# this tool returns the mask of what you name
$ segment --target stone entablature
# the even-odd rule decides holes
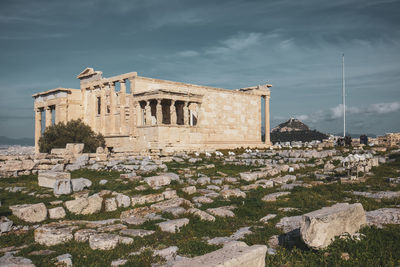
[[[168,151],[208,149],[213,148],[217,149],[241,147],[264,147],[270,145],[269,132],[269,111],[270,85],[262,85],[232,90],[169,81],[138,76],[137,72],[132,72],[103,79],[101,71],[95,71],[91,68],[87,68],[76,77],[80,80],[80,89],[57,88],[33,95],[35,99],[35,146],[38,153],[38,141],[43,131],[42,122],[43,113],[45,112],[45,127],[57,123],[80,118],[96,132],[103,134],[106,139],[107,146],[117,152],[144,152],[152,150]],[[265,142],[261,141],[261,124],[264,124],[266,135]],[[260,114],[263,101],[265,103],[264,114]]]

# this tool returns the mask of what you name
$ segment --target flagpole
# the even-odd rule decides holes
[[[346,112],[345,91],[345,73],[344,52],[342,55],[342,89],[343,107],[343,137],[347,136],[346,135]]]

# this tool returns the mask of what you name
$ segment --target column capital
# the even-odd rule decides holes
[[[121,83],[126,83],[125,79],[122,79],[120,80],[117,81]]]

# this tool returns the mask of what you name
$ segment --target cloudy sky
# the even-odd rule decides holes
[[[0,135],[12,137],[32,137],[34,133],[33,102],[31,94],[57,87],[80,88],[76,75],[89,66],[102,71],[106,77],[133,71],[144,76],[232,89],[267,83],[273,84],[271,103],[271,125],[275,126],[291,117],[297,117],[313,128],[326,132],[335,133],[342,131],[341,92],[341,55],[345,52],[348,117],[348,130],[353,133],[370,133],[381,134],[400,130],[400,0],[263,0],[201,0],[148,0],[144,1],[126,0],[70,0],[66,1],[50,0],[0,0]]]

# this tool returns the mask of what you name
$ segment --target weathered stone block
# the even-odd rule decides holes
[[[161,231],[167,232],[174,233],[178,232],[180,228],[189,223],[189,219],[185,218],[180,219],[170,220],[169,220],[165,222],[158,223],[157,225],[160,227]]]
[[[9,206],[10,209],[15,216],[24,221],[34,223],[44,221],[47,217],[47,209],[44,203],[39,203],[37,204],[28,204]]]
[[[4,256],[0,258],[0,266],[7,267],[35,267],[35,266],[30,259],[22,257],[14,257],[12,253],[5,253],[5,255]]]
[[[64,195],[71,194],[72,192],[71,184],[71,180],[69,179],[58,179],[54,184],[54,186],[53,191],[55,195]]]
[[[302,218],[300,232],[303,240],[310,248],[319,249],[326,248],[333,240],[335,236],[339,236],[345,233],[353,234],[359,230],[362,225],[366,224],[366,217],[364,209],[360,203],[351,204],[345,203],[339,203],[330,207],[326,207],[303,215]]]
[[[203,266],[228,267],[265,267],[265,258],[267,250],[267,246],[263,245],[258,245],[248,246],[243,242],[231,242],[226,244],[223,248],[207,254],[200,256],[195,257],[191,259],[186,259],[174,262],[172,265],[174,267],[184,267],[188,266],[197,267]]]
[[[8,219],[7,217],[3,216],[1,217],[0,218],[0,233],[4,233],[10,231],[13,224],[13,221]]]
[[[258,179],[259,177],[259,173],[257,172],[247,172],[243,173],[238,174],[240,175],[240,179],[241,179],[248,182],[254,181]]]
[[[53,189],[56,181],[59,179],[70,179],[70,173],[64,172],[43,171],[42,172],[41,170],[38,174],[38,182],[39,186],[45,187]]]
[[[159,175],[161,176],[156,176],[148,177],[144,179],[147,184],[152,187],[156,187],[168,185],[171,183],[171,177],[166,175]]]
[[[57,208],[53,208],[48,210],[49,214],[49,218],[52,219],[60,219],[65,217],[66,215],[64,208],[60,207],[55,207]]]
[[[51,246],[61,244],[69,241],[73,239],[73,236],[72,231],[77,227],[60,227],[56,225],[45,225],[43,226],[38,228],[34,231],[34,235],[35,241],[36,242],[42,245],[49,246]]]
[[[83,178],[76,178],[71,180],[72,186],[72,190],[75,192],[81,191],[85,188],[89,188],[92,184],[92,183],[89,179]]]

